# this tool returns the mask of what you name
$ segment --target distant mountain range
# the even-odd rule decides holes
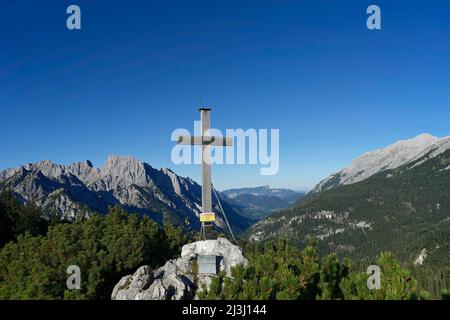
[[[323,253],[336,252],[342,256],[349,256],[359,260],[370,260],[381,251],[390,250],[404,262],[422,265],[450,265],[450,137],[438,138],[424,133],[412,139],[397,142],[385,148],[366,153],[354,161],[347,167],[321,181],[311,192],[305,195],[288,189],[273,189],[268,186],[224,190],[219,195],[233,229],[238,232],[248,230],[248,237],[254,241],[284,237],[301,246],[312,238],[316,239],[319,250]],[[186,230],[198,230],[201,198],[201,187],[191,179],[181,177],[168,169],[155,169],[148,164],[130,157],[109,156],[102,168],[93,167],[91,162],[86,161],[65,166],[47,160],[0,172],[0,192],[11,189],[20,202],[34,201],[49,215],[54,212],[62,218],[70,221],[88,217],[95,212],[106,213],[110,205],[120,204],[129,212],[147,215],[159,223],[171,223],[182,226]],[[225,223],[214,198],[214,210],[218,213],[217,226],[224,229]]]
[[[186,230],[199,230],[199,221],[198,216],[201,210],[201,187],[190,178],[184,178],[177,175],[169,169],[156,170],[148,164],[131,157],[113,156],[108,157],[102,168],[94,168],[90,160],[65,166],[53,163],[47,160],[0,172],[0,192],[6,190],[12,190],[19,201],[24,202],[34,200],[38,206],[42,207],[47,215],[55,213],[63,219],[71,221],[90,216],[93,212],[107,213],[108,206],[120,204],[129,212],[147,215],[159,223],[170,223],[181,226]],[[230,204],[224,195],[220,195],[225,212],[233,229],[238,232],[246,229],[255,221],[240,214],[239,209]],[[217,227],[222,228],[226,225],[214,198],[213,204],[217,213]]]
[[[424,133],[412,139],[401,141],[382,149],[366,153],[354,161],[349,166],[323,180],[308,194],[290,208],[260,221],[251,228],[248,236],[254,240],[263,240],[284,236],[303,246],[310,238],[316,239],[320,250],[325,253],[332,252],[364,260],[370,260],[382,250],[390,250],[405,263],[444,266],[450,266],[450,137],[438,138]]]
[[[229,189],[222,192],[226,195],[235,206],[239,207],[242,213],[253,218],[260,219],[280,210],[288,207],[304,196],[304,193],[287,189],[271,188],[267,185],[265,186],[246,188]]]

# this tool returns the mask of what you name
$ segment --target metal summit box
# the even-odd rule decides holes
[[[218,261],[219,261],[218,256],[214,255],[198,255],[197,257],[198,271],[199,274],[216,274],[218,273],[219,265]]]

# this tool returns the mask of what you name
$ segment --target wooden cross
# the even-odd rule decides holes
[[[211,146],[233,146],[232,138],[226,137],[218,137],[210,135],[210,113],[211,109],[203,107],[199,109],[201,117],[201,136],[179,136],[177,144],[190,145],[202,145],[202,160],[201,164],[202,180],[202,211],[201,215],[209,215],[215,218],[212,212],[211,167]],[[202,221],[202,229],[201,231],[204,239],[206,238],[205,231],[205,226],[212,226],[209,224],[205,224],[205,221]]]

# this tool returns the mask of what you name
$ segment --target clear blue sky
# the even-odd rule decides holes
[[[300,189],[309,188],[329,174],[345,166],[361,153],[425,132],[439,136],[450,135],[450,3],[446,1],[324,1],[320,0],[298,1],[117,1],[89,0],[57,1],[49,0],[31,1],[1,0],[0,8],[0,169],[46,159],[63,164],[89,159],[97,166],[101,166],[109,154],[132,155],[157,167],[169,167],[183,176],[199,177],[199,166],[174,166],[170,160],[172,129],[183,127],[191,129],[198,116],[199,94],[213,110],[213,126],[219,128],[280,128],[280,170],[277,176],[259,176],[259,166],[214,166],[212,179],[219,188],[262,185]],[[377,3],[382,9],[382,31],[369,31],[366,27],[366,7]],[[82,31],[66,30],[66,9],[69,4],[78,4],[82,11]]]

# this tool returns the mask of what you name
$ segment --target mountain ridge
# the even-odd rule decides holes
[[[274,213],[280,210],[288,207],[294,203],[304,195],[304,193],[282,188],[272,188],[268,185],[263,185],[265,186],[227,189],[222,192],[222,193],[227,196],[230,201],[240,208],[242,212],[250,217],[259,219]]]
[[[146,163],[129,156],[109,155],[102,168],[95,168],[89,160],[74,163],[67,165],[56,164],[47,159],[35,163],[23,165],[17,168],[7,169],[0,172],[0,190],[12,190],[20,202],[34,201],[48,213],[53,211],[64,220],[76,220],[80,218],[88,217],[95,212],[106,213],[109,206],[120,204],[128,211],[149,216],[160,223],[170,222],[179,225],[188,230],[199,229],[198,216],[201,210],[201,187],[190,178],[180,177],[168,168],[156,169]],[[237,209],[226,203],[226,197],[223,197],[225,210],[232,225],[238,230],[244,230],[249,226],[252,220],[240,215]],[[217,226],[222,228],[226,225],[223,218],[218,214]],[[214,200],[215,210],[220,213],[217,207],[217,201]]]
[[[429,153],[434,151],[433,156],[435,156],[450,148],[450,136],[439,138],[427,133],[424,133],[410,139],[400,140],[386,147],[364,153],[353,161],[349,166],[344,168],[337,172],[332,174],[321,181],[314,187],[311,193],[316,193],[333,188],[339,185],[346,185],[358,182],[370,177],[379,172],[397,168],[403,165],[414,161]]]

